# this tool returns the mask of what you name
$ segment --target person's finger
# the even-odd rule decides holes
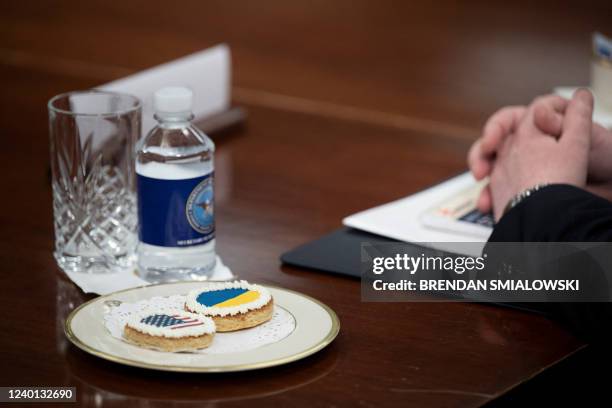
[[[612,171],[612,160],[610,160],[610,152],[612,152],[612,130],[609,130],[596,123],[593,123],[591,137],[590,147],[588,159],[588,176],[590,180],[596,182],[607,181],[611,179]],[[612,187],[609,192],[612,194]]]
[[[532,105],[534,117],[534,123],[539,130],[544,133],[553,136],[558,137],[562,134],[563,116],[569,102],[568,100],[557,95],[548,95],[548,96],[536,98]]]
[[[547,107],[543,105],[539,105],[534,107],[534,122],[536,126],[540,131],[544,133],[558,138],[561,134],[563,130],[563,116],[556,112],[551,110]]]
[[[559,143],[564,144],[574,151],[586,154],[589,153],[592,125],[593,106],[594,102],[592,93],[585,89],[579,89],[574,94],[566,110],[563,122],[563,132]]]
[[[504,138],[515,130],[526,112],[527,108],[523,106],[509,106],[499,110],[490,117],[483,129],[481,149],[483,155],[493,155],[501,144]]]
[[[569,103],[569,100],[558,95],[552,94],[548,95],[540,96],[533,100],[531,106],[545,106],[558,113],[564,113]]]
[[[490,173],[491,169],[491,161],[492,159],[483,155],[481,149],[481,138],[472,145],[468,154],[468,166],[474,177],[478,180],[482,179]]]
[[[477,201],[477,209],[482,213],[487,213],[491,212],[492,208],[492,199],[491,190],[487,184],[481,191]]]

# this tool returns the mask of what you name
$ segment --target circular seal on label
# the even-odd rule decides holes
[[[186,212],[189,223],[195,230],[203,234],[211,233],[214,229],[214,205],[213,182],[212,174],[203,180],[194,188],[190,194],[186,204]]]

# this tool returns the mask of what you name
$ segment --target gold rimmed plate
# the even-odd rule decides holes
[[[81,305],[70,314],[65,323],[65,334],[74,345],[88,353],[107,360],[136,367],[167,371],[188,372],[226,372],[250,370],[281,365],[301,359],[313,354],[322,349],[332,342],[339,332],[340,324],[337,316],[332,309],[315,299],[294,291],[265,285],[271,293],[276,304],[291,314],[295,320],[295,328],[289,335],[278,341],[255,349],[225,354],[172,353],[144,349],[115,338],[109,333],[104,324],[105,308],[110,304],[124,302],[133,303],[158,296],[168,296],[185,294],[204,285],[202,282],[179,282],[175,283],[154,285],[125,290],[99,297]]]

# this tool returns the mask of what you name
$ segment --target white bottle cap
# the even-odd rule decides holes
[[[193,97],[193,91],[185,87],[171,86],[173,87],[165,87],[158,90],[154,93],[154,111],[160,113],[183,113],[192,111]]]

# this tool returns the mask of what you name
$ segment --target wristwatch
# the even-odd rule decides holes
[[[521,202],[528,197],[537,191],[549,185],[549,183],[542,184],[537,184],[530,188],[524,190],[513,197],[508,203],[503,211],[503,215],[504,215]]]

